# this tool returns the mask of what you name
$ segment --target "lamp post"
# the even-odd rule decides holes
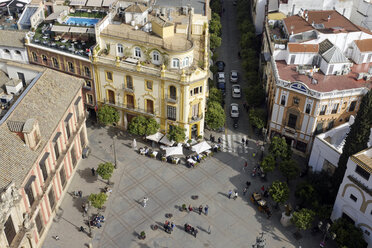
[[[323,233],[324,234],[323,239],[320,244],[320,246],[321,248],[325,247],[325,241],[328,235],[333,241],[336,237],[336,234],[334,233],[329,231],[331,224],[327,222],[328,223],[324,223],[321,221],[319,221],[318,225],[319,231],[320,229]]]

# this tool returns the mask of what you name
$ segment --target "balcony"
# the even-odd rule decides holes
[[[177,96],[170,95],[166,95],[165,98],[167,102],[173,103],[177,103]]]
[[[201,114],[197,116],[193,116],[189,118],[188,119],[188,123],[194,123],[199,121],[203,119],[203,114]]]
[[[134,87],[131,87],[123,86],[123,90],[126,92],[130,93],[134,93]]]
[[[113,107],[120,108],[127,110],[128,110],[139,113],[152,116],[154,118],[157,113],[155,110],[153,113],[149,112],[142,108],[137,107],[133,104],[116,103],[112,103],[108,102],[105,98],[104,103],[106,105],[108,105]]]

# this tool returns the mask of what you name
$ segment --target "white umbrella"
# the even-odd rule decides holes
[[[133,139],[132,146],[133,149],[137,149],[137,146],[136,139]]]
[[[167,137],[167,135],[164,135],[159,142],[168,146],[172,146],[175,142],[176,141],[170,141]]]
[[[179,146],[173,147],[164,147],[163,149],[165,150],[166,154],[165,156],[167,157],[170,156],[179,155],[183,155],[183,149],[182,144],[177,145]]]
[[[158,132],[157,132],[154,134],[150,135],[146,137],[147,140],[156,141],[154,142],[159,142],[164,135],[162,133]]]
[[[193,146],[192,147],[192,151],[194,151],[198,154],[199,154],[207,150],[211,149],[211,146],[205,141],[202,142],[197,144]]]

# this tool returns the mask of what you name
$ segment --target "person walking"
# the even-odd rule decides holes
[[[199,209],[199,214],[200,216],[203,210],[203,207],[204,206],[200,205],[198,211]]]
[[[95,176],[96,172],[94,168],[91,168],[92,176]]]
[[[207,204],[204,208],[205,213],[206,217],[208,215],[208,211],[209,207]]]
[[[238,196],[238,192],[236,191],[235,191],[233,199],[236,200]]]
[[[82,191],[80,191],[82,190],[78,191],[78,194],[81,199],[82,197]]]
[[[245,172],[248,166],[248,162],[246,160],[243,168],[244,173]]]
[[[242,140],[242,144],[244,148],[245,143],[245,139],[243,137]]]
[[[233,190],[229,190],[228,194],[228,198],[231,199],[232,191]]]
[[[191,203],[188,208],[189,212],[192,212],[193,210]]]
[[[262,185],[261,189],[264,193],[265,189],[264,185]]]
[[[220,136],[218,139],[218,143],[221,144],[222,142],[222,140]]]
[[[143,199],[143,207],[146,207],[148,199],[149,198],[145,197]]]
[[[246,186],[243,190],[243,196],[245,196],[247,191],[247,187]]]
[[[249,141],[247,138],[245,142],[246,147],[248,147]]]

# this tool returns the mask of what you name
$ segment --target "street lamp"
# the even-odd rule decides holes
[[[336,237],[336,234],[332,232],[329,231],[329,230],[331,226],[331,224],[327,222],[324,226],[324,223],[321,221],[319,221],[318,226],[319,230],[321,230],[324,234],[322,242],[320,243],[320,247],[325,247],[325,241],[327,236],[329,236],[333,241]]]

